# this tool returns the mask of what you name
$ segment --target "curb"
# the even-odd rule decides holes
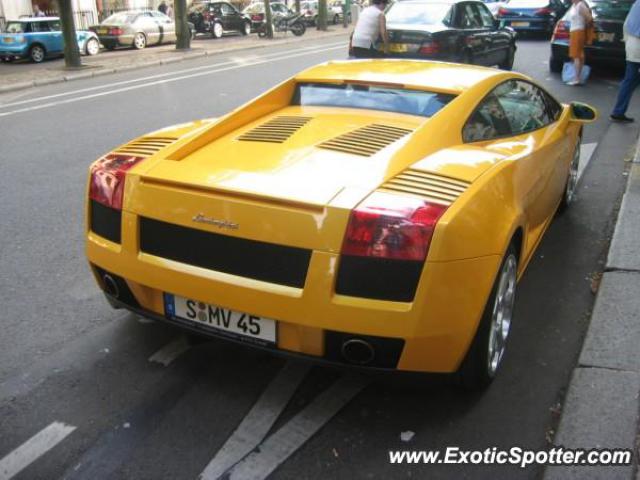
[[[557,432],[553,444],[564,448],[605,449],[619,448],[632,451],[632,464],[620,466],[546,466],[543,480],[570,479],[633,479],[637,463],[636,451],[640,406],[640,357],[637,353],[640,335],[640,138],[635,151],[602,278],[597,294],[590,322],[577,364],[572,373]]]
[[[69,73],[61,71],[60,75],[50,78],[32,80],[19,82],[7,85],[0,85],[0,94],[40,86],[96,77],[108,74],[123,72],[154,66],[166,65],[181,62],[185,60],[214,56],[234,51],[253,49],[260,49],[272,46],[286,45],[303,41],[303,38],[295,37],[278,39],[274,42],[260,44],[244,45],[232,45],[215,50],[192,50],[179,54],[175,54],[176,50],[170,50],[175,56],[136,63],[132,65],[125,65],[114,67],[95,65],[95,71],[76,73]],[[318,39],[343,36],[351,32],[351,27],[344,30],[326,32],[318,35]],[[38,71],[35,71],[33,75],[37,77]]]

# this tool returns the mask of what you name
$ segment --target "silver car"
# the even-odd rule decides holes
[[[149,45],[176,42],[176,29],[174,20],[159,11],[125,11],[111,15],[99,25],[91,26],[90,30],[97,34],[103,46],[110,51],[118,47],[133,47],[137,49],[142,49]],[[193,25],[189,25],[191,36],[194,32]]]

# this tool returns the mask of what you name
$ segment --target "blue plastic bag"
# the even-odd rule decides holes
[[[566,83],[572,82],[576,80],[575,67],[573,62],[565,62],[563,66],[562,73],[562,81]],[[587,81],[590,74],[590,67],[587,65],[583,65],[581,73],[580,83],[585,84]]]

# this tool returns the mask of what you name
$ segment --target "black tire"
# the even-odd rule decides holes
[[[582,138],[582,131],[580,131],[576,145],[574,149],[572,161],[567,175],[567,179],[565,183],[565,187],[561,201],[558,208],[558,213],[562,214],[567,211],[575,199],[575,194],[578,179],[577,176],[580,160],[580,154]]]
[[[242,35],[246,36],[250,34],[251,32],[251,23],[249,22],[245,22],[243,26],[242,32],[241,30]]]
[[[98,54],[100,49],[100,45],[99,41],[95,38],[92,38],[88,39],[85,45],[85,53],[90,56]]]
[[[553,56],[551,56],[549,60],[549,68],[551,72],[556,73],[561,73],[563,68],[563,61]]]
[[[473,65],[473,56],[470,50],[464,50],[462,53],[460,60],[460,63],[464,64]]]
[[[134,49],[136,49],[140,50],[145,48],[147,44],[147,40],[145,34],[141,32],[139,32],[134,35],[134,37],[132,45]]]
[[[223,34],[223,29],[222,24],[221,24],[217,22],[213,24],[211,28],[211,32],[212,38],[217,39],[221,38]]]
[[[45,59],[46,55],[46,50],[43,45],[38,44],[34,44],[29,51],[29,57],[32,62],[37,63],[41,63]]]
[[[306,31],[306,27],[303,22],[299,21],[292,24],[290,28],[292,33],[296,36],[302,36]]]
[[[518,259],[515,246],[511,243],[504,256],[487,302],[474,339],[456,375],[457,385],[467,390],[482,390],[489,386],[495,377],[502,360],[512,318],[513,308],[516,292],[516,280]],[[498,291],[502,289],[505,276],[509,277],[507,287],[512,286],[512,293],[509,298],[511,313],[501,352],[494,366],[493,364],[494,356],[490,354],[495,310],[498,306],[497,299]]]
[[[516,49],[515,45],[512,44],[508,49],[504,60],[500,65],[499,63],[499,68],[503,70],[510,71],[512,70],[514,62]]]

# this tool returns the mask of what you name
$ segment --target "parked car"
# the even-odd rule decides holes
[[[249,5],[243,10],[243,14],[250,18],[252,31],[258,31],[264,21],[264,2],[257,2]],[[292,13],[284,3],[280,2],[270,2],[272,18],[274,21],[276,17],[284,17],[288,16]]]
[[[60,19],[56,17],[30,17],[17,20],[11,20],[7,22],[4,32],[0,34],[0,58],[4,61],[9,61],[20,58],[27,58],[36,63],[42,62],[47,56],[62,55],[64,48]],[[88,31],[77,30],[76,34],[78,46],[81,53],[88,55],[95,55],[99,53],[100,43],[95,33]]]
[[[216,121],[182,124],[142,136],[107,153],[88,168],[86,253],[97,283],[111,305],[212,337],[224,338],[254,348],[338,364],[392,371],[456,373],[462,385],[483,389],[494,379],[507,353],[518,283],[558,210],[570,209],[574,197],[584,125],[596,119],[596,110],[584,104],[563,105],[528,76],[494,69],[440,62],[375,59],[356,62],[328,62],[302,72]]]
[[[500,27],[485,5],[479,1],[455,0],[408,0],[394,3],[386,13],[387,28],[389,33],[390,47],[387,56],[405,58],[433,59],[491,66],[498,65],[503,69],[511,70],[516,50],[515,33],[512,29]]]
[[[188,19],[195,27],[196,33],[209,33],[215,38],[221,38],[224,33],[229,32],[238,32],[244,35],[250,34],[252,30],[250,17],[240,12],[231,4],[227,2],[215,1],[207,1],[203,2],[195,3],[188,9]]]
[[[176,41],[176,29],[174,20],[159,11],[125,11],[111,15],[98,25],[91,26],[90,30],[96,33],[105,49],[112,50],[118,47],[132,47],[136,49],[142,49],[149,45],[157,45],[165,43],[172,43]],[[192,38],[195,34],[194,26],[189,24],[189,32]]]
[[[328,22],[335,24],[342,23],[344,14],[344,10],[345,2],[340,0],[329,3],[328,8]],[[348,22],[351,23],[351,12],[348,12],[347,15]]]
[[[317,24],[317,20],[319,8],[318,1],[302,1],[300,5],[301,10],[300,12],[303,16],[304,20],[307,25],[315,26]]]
[[[585,46],[586,63],[604,63],[623,66],[625,62],[625,45],[623,39],[623,24],[634,0],[587,0],[593,15],[596,34],[593,44]],[[568,54],[569,44],[570,16],[568,12],[556,25],[551,41],[551,53],[549,61],[549,67],[552,72],[561,72],[564,62],[569,60]]]
[[[501,21],[503,25],[511,27],[518,32],[544,33],[550,36],[554,28],[557,21],[564,15],[567,10],[567,5],[560,0],[509,0],[505,5],[498,9],[496,18]]]
[[[507,4],[506,0],[482,0],[490,11],[494,17],[496,17],[499,9]]]

